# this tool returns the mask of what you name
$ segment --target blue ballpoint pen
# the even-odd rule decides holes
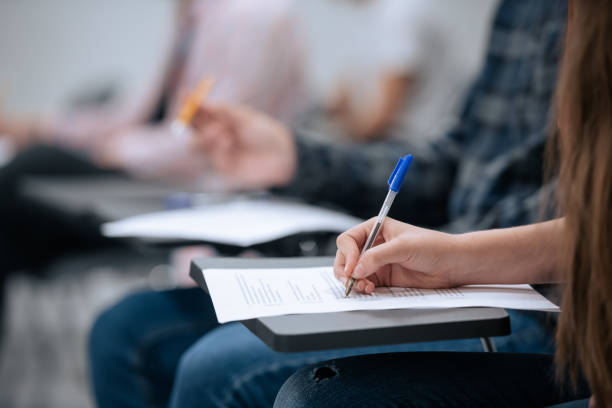
[[[400,188],[413,159],[413,155],[407,155],[404,157],[400,158],[388,181],[389,190],[379,213],[375,224],[369,235],[365,244],[361,252],[360,257],[369,249],[371,248],[387,215],[396,196]],[[355,281],[354,277],[351,277],[345,291],[345,299],[350,293]]]

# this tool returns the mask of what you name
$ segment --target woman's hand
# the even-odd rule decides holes
[[[357,280],[353,288],[369,294],[378,286],[418,287],[423,288],[442,288],[473,284],[498,284],[549,283],[562,281],[563,277],[558,274],[557,262],[558,254],[563,250],[562,243],[564,220],[560,219],[512,228],[480,231],[457,235],[453,235],[420,228],[388,218],[383,224],[374,245],[359,258],[361,251],[376,219],[362,223],[339,236],[337,242],[338,249],[334,265],[335,276],[344,283],[351,276]]]
[[[337,240],[338,249],[334,265],[334,275],[344,284],[352,275],[356,280],[353,288],[361,292],[370,293],[378,286],[437,288],[452,287],[458,284],[453,275],[461,251],[458,236],[420,228],[388,218],[384,222],[373,247],[366,251],[360,260],[360,253],[375,222],[375,217],[341,234]]]

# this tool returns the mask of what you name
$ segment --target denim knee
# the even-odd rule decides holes
[[[96,321],[91,331],[89,346],[89,353],[93,386],[98,405],[111,407],[122,406],[167,406],[168,400],[179,359],[185,350],[210,329],[217,326],[211,302],[199,288],[192,288],[158,292],[146,291],[128,296],[101,314]]]
[[[142,316],[136,312],[147,296],[147,293],[140,293],[127,296],[118,303],[102,312],[95,321],[90,332],[89,341],[89,355],[93,371],[104,370],[119,360],[122,360],[132,352],[135,353],[138,340],[135,335],[134,323],[137,316]]]
[[[242,352],[249,349],[248,345],[240,341],[240,336],[220,336],[218,330],[213,332],[207,337],[199,341],[183,353],[179,362],[173,389],[170,406],[184,407],[199,406],[221,407],[225,406],[225,394],[232,384],[232,378],[236,371],[236,363],[241,360],[239,356]],[[237,324],[230,324],[219,331],[225,332]],[[237,344],[236,349],[231,346]]]
[[[100,314],[96,320],[90,332],[88,349],[92,387],[94,395],[100,407],[122,406],[128,395],[121,395],[117,383],[129,383],[130,376],[137,365],[137,341],[133,334],[133,304],[141,302],[140,294],[128,297]]]
[[[121,311],[123,301],[110,308],[103,311],[96,319],[91,329],[89,336],[88,350],[93,375],[101,370],[103,371],[107,368],[107,364],[116,361],[115,357],[124,353],[124,341],[117,341],[122,332],[121,328],[125,326],[126,317]]]
[[[192,347],[181,356],[176,374],[173,390],[173,394],[181,397],[190,395],[197,389],[212,378],[218,378],[222,373],[223,367],[216,367],[220,372],[210,372],[216,370],[210,370],[210,366],[202,363],[199,358],[200,352]]]
[[[291,369],[293,363],[291,355],[279,355],[272,351],[243,326],[236,323],[230,323],[211,332],[201,339],[183,354],[177,371],[170,407],[178,407],[205,406],[209,407],[270,406],[279,387],[295,368]]]
[[[144,292],[127,296],[118,303],[102,312],[95,321],[89,335],[89,356],[91,372],[95,387],[97,379],[103,379],[124,372],[126,366],[136,364],[135,359],[138,352],[138,331],[134,324],[143,316],[140,310],[145,304],[148,293]]]

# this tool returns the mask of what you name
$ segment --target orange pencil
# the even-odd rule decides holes
[[[211,89],[214,83],[214,78],[205,75],[199,82],[192,92],[186,98],[181,107],[177,116],[173,121],[171,125],[171,132],[178,137],[185,137],[189,131],[189,127],[197,109],[204,101]]]

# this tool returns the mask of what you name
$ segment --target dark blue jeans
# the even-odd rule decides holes
[[[395,353],[352,357],[324,362],[302,369],[290,377],[278,393],[274,408],[338,407],[544,407],[563,402],[586,398],[591,394],[583,381],[575,391],[569,382],[560,386],[555,380],[553,356],[545,354],[421,352],[417,353]],[[588,406],[588,401],[582,401],[583,406]]]
[[[202,290],[194,288],[160,292],[145,292],[131,295],[101,315],[95,324],[90,339],[91,372],[95,397],[100,407],[157,407],[168,406],[185,408],[194,407],[270,407],[283,383],[295,372],[308,365],[335,358],[378,353],[417,351],[482,351],[479,339],[471,339],[362,348],[298,353],[279,353],[270,349],[239,323],[218,325],[210,299]],[[541,314],[510,311],[513,335],[494,339],[499,351],[511,352],[550,353],[554,351],[549,333],[541,324]]]

